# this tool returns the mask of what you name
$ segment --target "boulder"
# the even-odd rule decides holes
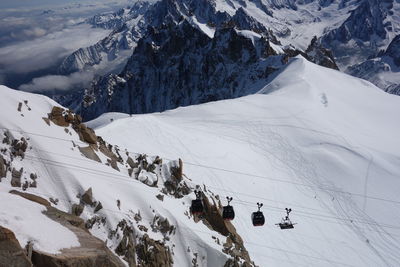
[[[84,206],[80,204],[73,204],[71,208],[71,214],[72,214],[79,217],[82,213],[84,209]]]
[[[82,202],[86,204],[91,206],[92,204],[93,206],[93,197],[92,188],[90,187],[81,197]]]
[[[0,226],[0,266],[10,266],[27,267],[31,267],[32,265],[31,261],[29,260],[24,251],[21,247],[13,232],[6,228]]]
[[[6,177],[7,170],[6,163],[3,157],[0,154],[0,180],[1,182],[1,178]]]
[[[47,207],[51,206],[50,202],[43,198],[36,195],[30,194],[30,193],[15,191],[17,190],[12,190],[8,192],[22,197],[26,199],[37,203]]]
[[[12,169],[12,173],[11,186],[14,187],[21,187],[21,177],[23,172],[23,168],[22,168],[18,171],[14,168]]]
[[[15,157],[19,156],[23,158],[24,158],[25,153],[28,146],[28,144],[25,138],[23,137],[19,140],[14,139],[11,144],[12,149],[12,153]]]
[[[115,253],[120,256],[127,262],[130,267],[137,266],[136,263],[136,251],[135,247],[136,241],[133,234],[134,232],[133,230],[124,219],[123,220],[119,222],[117,226],[117,231],[119,227],[123,233],[123,236],[120,242],[115,250]]]
[[[80,124],[78,128],[78,132],[80,137],[81,137],[82,141],[86,142],[90,144],[96,144],[97,142],[97,137],[94,131],[90,128],[83,124]]]
[[[95,209],[94,208],[94,213],[95,213],[101,210],[103,207],[101,203],[102,202],[98,202],[98,203]]]
[[[64,115],[63,114],[65,110],[64,109],[60,107],[54,106],[52,109],[51,113],[49,115],[49,119],[55,124],[62,127],[67,127],[69,126],[69,122],[67,122]]]
[[[101,160],[94,150],[91,146],[86,146],[88,147],[78,147],[81,153],[87,158],[101,163]]]

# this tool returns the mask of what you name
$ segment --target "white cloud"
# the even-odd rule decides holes
[[[84,87],[92,81],[95,75],[91,72],[77,72],[67,76],[55,75],[51,75],[35,78],[28,84],[24,84],[19,87],[20,90],[27,91],[35,91],[35,92],[51,90],[67,90],[72,89],[78,87]]]
[[[88,25],[80,25],[73,27],[67,28],[60,31],[48,34],[30,41],[20,42],[16,44],[0,48],[0,65],[4,73],[28,73],[30,72],[48,68],[72,52],[80,48],[90,46],[103,38],[110,32],[105,30],[92,28]],[[39,29],[37,29],[29,34],[40,34],[44,32]]]

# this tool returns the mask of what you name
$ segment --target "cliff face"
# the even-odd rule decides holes
[[[145,113],[161,111],[178,107],[237,97],[257,92],[260,88],[257,84],[268,79],[278,69],[285,65],[289,57],[295,56],[302,52],[289,47],[283,48],[278,45],[275,37],[268,31],[261,35],[249,30],[240,30],[236,27],[219,28],[215,32],[213,38],[193,26],[185,19],[175,24],[170,24],[162,28],[151,28],[146,38],[141,39],[122,73],[118,75],[109,75],[98,80],[86,91],[81,108],[81,113],[85,120],[90,120],[105,112],[114,111],[129,113]],[[333,68],[337,68],[331,55],[324,54],[325,50],[318,46],[312,45],[309,50],[309,54],[301,53],[311,60]],[[233,19],[231,25],[236,26]],[[250,29],[252,24],[246,24]]]

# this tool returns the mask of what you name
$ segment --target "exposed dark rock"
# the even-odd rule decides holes
[[[51,113],[48,114],[49,119],[54,123],[59,126],[64,127],[68,127],[70,123],[65,120],[64,112],[66,111],[62,108],[57,106],[54,106],[52,109]]]
[[[176,197],[176,198],[180,198],[190,193],[191,191],[189,187],[183,179],[183,163],[181,159],[179,159],[178,164],[178,166],[174,166],[170,168],[171,173],[171,177],[164,182],[165,189],[165,193],[167,193]]]
[[[19,140],[13,139],[11,143],[11,147],[12,155],[15,157],[19,156],[23,158],[24,158],[24,156],[28,146],[28,144],[25,138],[23,137]]]
[[[170,248],[160,241],[156,241],[152,239],[145,233],[139,240],[139,242],[136,247],[137,256],[139,265],[151,267],[159,267],[161,266],[165,267],[169,267],[173,266],[173,258],[171,253]]]
[[[213,203],[212,204],[203,192],[202,196],[204,208],[203,223],[213,230],[218,232],[222,235],[227,237],[223,252],[233,257],[234,262],[244,262],[245,266],[255,266],[251,260],[249,255],[245,247],[242,239],[231,222],[223,219],[221,213],[222,207],[220,203],[216,203],[216,200],[212,199]]]
[[[0,266],[9,267],[31,267],[32,263],[26,255],[24,251],[21,247],[13,232],[6,228],[0,226]]]
[[[6,163],[3,157],[0,154],[0,180],[1,182],[1,178],[6,177],[7,169],[7,167],[5,163]]]
[[[152,230],[155,232],[160,232],[165,236],[173,234],[175,231],[175,226],[171,225],[168,220],[167,218],[162,218],[157,215],[155,216],[154,216],[153,220],[151,223]]]
[[[395,64],[399,67],[400,67],[400,35],[397,35],[391,42],[388,47],[384,54],[384,55],[392,58]]]
[[[48,210],[44,212],[47,216],[54,220],[59,222],[61,221],[63,225],[67,223],[70,225],[83,230],[86,231],[85,224],[84,220],[72,214],[64,212],[56,208],[50,206],[46,208]]]
[[[71,208],[71,213],[74,215],[79,217],[82,213],[84,209],[84,205],[80,204],[73,204]]]
[[[36,173],[32,173],[31,172],[30,177],[32,180],[36,180],[37,178],[37,174]]]
[[[122,230],[123,234],[123,236],[120,242],[115,251],[117,255],[122,256],[124,260],[128,263],[130,267],[136,266],[136,251],[135,244],[136,246],[136,241],[133,234],[134,233],[132,227],[131,227],[127,224],[126,220],[122,220],[117,226],[116,232],[120,229]]]
[[[42,205],[47,207],[51,206],[50,202],[43,198],[36,195],[30,194],[30,193],[15,191],[17,190],[11,190],[9,193],[13,194],[18,195],[24,198]]]
[[[49,201],[55,205],[58,205],[59,200],[60,199],[51,197],[50,196]]]
[[[96,80],[91,87],[86,90],[81,107],[84,119],[88,120],[108,111],[115,111],[129,113],[143,113],[159,111],[184,106],[240,96],[247,94],[249,86],[259,79],[265,79],[264,73],[260,68],[265,69],[265,64],[258,64],[260,59],[267,55],[261,51],[271,51],[266,46],[270,45],[266,37],[255,40],[256,44],[252,44],[252,40],[240,34],[233,28],[217,28],[213,39],[208,37],[204,32],[192,26],[188,21],[184,20],[176,25],[172,24],[164,29],[152,29],[147,37],[140,40],[122,74],[112,75]],[[234,64],[236,68],[230,68]]]
[[[90,144],[96,144],[97,142],[97,137],[94,131],[90,128],[83,124],[81,124],[77,127],[78,129],[78,133],[82,140]]]
[[[85,147],[78,147],[80,152],[87,158],[101,163],[101,160],[94,150],[92,146],[89,146]]]
[[[98,202],[97,206],[95,207],[94,212],[95,213],[101,210],[103,207],[101,203],[102,202]]]
[[[88,229],[92,229],[95,224],[100,225],[102,224],[104,226],[106,222],[106,217],[103,217],[101,216],[96,215],[92,217],[85,222],[85,228]]]
[[[42,118],[46,123],[49,127],[50,125],[50,119],[48,118],[42,117]]]
[[[9,145],[11,144],[11,140],[13,140],[11,133],[7,130],[3,133],[4,135],[4,139],[3,137],[2,143],[5,144]]]
[[[21,177],[23,172],[23,168],[22,168],[18,171],[14,168],[12,169],[12,173],[11,186],[14,187],[21,187]]]
[[[92,204],[93,206],[93,197],[92,188],[90,187],[81,197],[82,202],[86,204],[91,206]]]
[[[118,171],[120,171],[119,167],[118,166],[117,161],[114,159],[107,159],[107,164],[109,165],[114,169]]]
[[[339,70],[338,66],[337,66],[333,55],[331,51],[323,47],[319,42],[316,36],[315,35],[305,52],[307,55],[307,59],[319,65],[333,69]]]
[[[128,157],[127,161],[126,161],[129,166],[133,169],[138,167],[139,165],[139,163],[135,162],[134,161],[131,157]]]

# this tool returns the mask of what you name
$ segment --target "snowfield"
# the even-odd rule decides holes
[[[96,134],[111,144],[115,144],[125,153],[142,153],[163,158],[163,167],[157,174],[160,187],[168,175],[168,168],[181,158],[186,181],[192,186],[198,185],[219,195],[224,205],[226,196],[232,196],[236,217],[232,222],[243,239],[253,261],[259,266],[400,266],[400,145],[399,132],[400,97],[387,94],[370,83],[327,68],[319,67],[298,56],[273,81],[256,94],[240,98],[175,109],[167,112],[143,115],[106,114],[86,125],[95,128]],[[107,242],[107,246],[114,252],[119,240],[110,237],[109,232],[123,219],[130,221],[136,233],[140,233],[134,221],[134,215],[140,210],[141,224],[149,229],[155,215],[168,219],[177,230],[164,242],[173,249],[174,266],[191,266],[196,253],[199,266],[223,266],[228,258],[216,240],[225,241],[225,237],[211,230],[202,223],[196,223],[188,214],[190,202],[194,197],[193,193],[180,199],[165,194],[163,202],[156,198],[161,188],[146,186],[155,178],[152,173],[143,172],[139,176],[141,181],[131,178],[123,164],[118,163],[120,172],[106,165],[107,158],[98,152],[101,163],[83,157],[77,146],[85,146],[71,127],[60,127],[42,120],[56,103],[43,96],[19,92],[0,85],[0,132],[9,131],[15,139],[26,138],[29,146],[24,159],[15,158],[12,166],[24,168],[23,177],[37,173],[37,188],[28,187],[27,192],[46,198],[58,198],[56,208],[69,212],[72,204],[79,202],[77,196],[92,187],[94,199],[102,203],[103,208],[95,214],[108,218],[105,225],[97,224],[90,230],[93,235]],[[7,192],[15,188],[10,185],[11,175],[9,171],[7,177],[0,180],[0,224],[14,231],[22,247],[29,240],[34,241],[34,248],[51,253],[57,253],[64,248],[80,246],[73,234],[43,215],[41,206]],[[261,227],[252,227],[250,216],[257,209],[256,202],[264,202],[262,209],[266,217],[266,224]],[[284,215],[286,207],[292,208],[291,220],[296,223],[294,230],[280,230],[276,225]],[[86,206],[81,216],[85,220],[94,217],[94,210]],[[155,240],[163,240],[163,234],[149,230],[147,234]],[[46,231],[33,227],[39,223]],[[22,111],[16,111],[20,102]]]
[[[400,110],[400,97],[387,94],[368,82],[308,62],[299,56],[272,82],[257,94],[232,100],[215,102],[158,113],[118,119],[102,127],[97,125],[96,132],[111,142],[129,150],[172,159],[183,158],[185,174],[197,184],[204,184],[211,190],[223,196],[232,196],[237,216],[233,223],[243,238],[253,260],[260,266],[351,266],[398,266],[400,262],[400,197],[398,193],[400,186],[400,125],[398,117]],[[256,202],[263,202],[267,222],[265,226],[256,228],[251,225],[250,214],[257,209]],[[296,222],[295,229],[283,231],[275,226],[284,214],[284,207],[292,208],[292,221]],[[95,126],[97,120],[88,123]]]

